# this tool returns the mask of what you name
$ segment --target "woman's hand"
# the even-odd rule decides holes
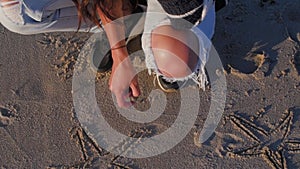
[[[112,92],[116,97],[118,105],[121,107],[128,107],[132,105],[130,97],[137,97],[140,95],[140,91],[138,85],[137,77],[135,75],[135,71],[128,56],[125,39],[125,27],[123,19],[119,19],[118,22],[114,22],[108,17],[104,13],[98,5],[97,11],[104,26],[104,29],[108,38],[111,48],[113,60],[113,64],[112,71],[109,83],[109,87]],[[119,12],[125,12],[115,6],[113,7]],[[118,13],[123,16],[127,13]],[[120,0],[119,3],[124,2]]]
[[[135,76],[136,73],[134,68],[129,58],[126,54],[126,50],[118,49],[112,51],[112,55],[114,60],[112,71],[109,83],[109,87],[112,92],[116,97],[118,105],[121,107],[128,107],[132,106],[133,102],[132,104],[130,97],[138,97],[140,94],[140,90],[138,84],[137,76]]]

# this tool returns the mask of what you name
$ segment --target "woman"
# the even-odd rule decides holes
[[[32,34],[45,32],[68,31],[77,31],[79,18],[79,31],[85,31],[97,32],[99,27],[103,27],[106,33],[111,46],[111,53],[113,61],[111,78],[110,79],[110,90],[115,94],[119,107],[127,107],[132,105],[129,96],[139,97],[140,91],[134,69],[128,57],[128,53],[125,40],[118,41],[115,39],[125,39],[125,27],[123,21],[115,23],[111,21],[115,19],[131,14],[138,4],[137,0],[72,0],[75,2],[64,0],[43,0],[31,2],[34,0],[0,0],[0,19],[2,24],[10,30],[22,34]],[[215,19],[214,0],[200,0],[185,1],[180,0],[149,0],[145,26],[145,31],[143,35],[143,48],[145,52],[147,65],[157,76],[158,83],[163,90],[169,92],[180,88],[188,79],[192,79],[201,85],[203,89],[206,82],[206,76],[204,70],[204,66],[207,59],[207,53],[203,53],[203,49],[209,50],[209,46],[205,47],[208,43],[204,44],[202,40],[197,37],[201,34],[194,27],[198,26],[210,39],[213,34]],[[185,27],[179,18],[183,18],[192,23],[192,26]],[[153,18],[151,12],[161,13],[163,17]],[[191,44],[193,48],[199,48],[199,52],[194,53],[187,44]],[[181,9],[182,6],[187,6],[187,8]],[[201,55],[200,60],[198,55]]]

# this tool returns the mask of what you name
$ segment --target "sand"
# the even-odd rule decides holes
[[[193,128],[182,142],[169,151],[154,157],[142,159],[131,159],[117,156],[102,149],[81,127],[75,116],[72,99],[72,79],[74,64],[82,47],[91,34],[55,33],[24,36],[10,32],[1,26],[0,31],[1,44],[0,79],[0,168],[131,168],[135,169],[144,168],[258,168],[300,168],[300,35],[300,3],[296,1],[246,1],[231,0],[229,5],[217,14],[217,21],[216,30],[213,42],[220,56],[226,71],[227,87],[227,97],[225,110],[222,119],[213,135],[205,143],[201,144],[195,139],[202,127],[208,111],[211,97],[209,89],[204,92],[194,88],[187,89],[199,92],[202,101],[198,117]],[[97,75],[96,92],[98,102],[108,123],[114,128],[123,134],[134,137],[150,137],[165,131],[172,125],[178,115],[178,93],[167,94],[168,104],[164,113],[155,122],[144,124],[132,123],[120,115],[114,106],[107,85],[109,77],[109,73]],[[137,106],[138,110],[147,110],[152,102],[146,98],[153,88],[153,76],[148,76],[147,72],[142,72],[139,77],[143,91],[142,95]],[[135,60],[135,62],[142,64],[143,60]]]

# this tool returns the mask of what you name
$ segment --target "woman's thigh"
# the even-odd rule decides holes
[[[9,7],[15,10],[7,10],[7,7],[0,6],[0,20],[2,25],[13,32],[26,35],[33,34],[49,32],[66,31],[77,31],[78,25],[78,20],[77,9],[71,0],[13,0],[20,2],[16,5]],[[87,24],[83,23],[80,31],[88,32],[91,24]]]

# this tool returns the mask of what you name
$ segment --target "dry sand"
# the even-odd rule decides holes
[[[194,142],[194,137],[205,121],[210,102],[210,90],[200,92],[202,102],[197,121],[193,129],[183,141],[171,150],[158,156],[145,159],[130,159],[116,156],[104,150],[93,142],[81,128],[74,115],[71,90],[72,86],[72,69],[78,54],[89,34],[77,34],[74,38],[72,33],[57,33],[28,36],[16,35],[0,26],[1,49],[0,72],[0,168],[125,168],[224,168],[300,168],[300,16],[300,1],[270,1],[263,2],[247,0],[243,1],[231,0],[228,6],[217,14],[217,24],[213,43],[219,53],[225,67],[228,87],[226,106],[223,117],[214,135],[206,142],[199,147]],[[168,94],[168,105],[163,115],[152,123],[145,125],[135,124],[121,117],[112,103],[112,99],[107,87],[108,74],[100,74],[98,78],[96,91],[99,104],[108,122],[120,132],[134,137],[155,135],[165,131],[176,119],[178,104],[178,93]],[[144,91],[142,97],[145,98],[153,88],[152,77],[143,72],[140,76],[141,86]],[[137,106],[141,110],[147,110],[150,105],[146,98]]]

